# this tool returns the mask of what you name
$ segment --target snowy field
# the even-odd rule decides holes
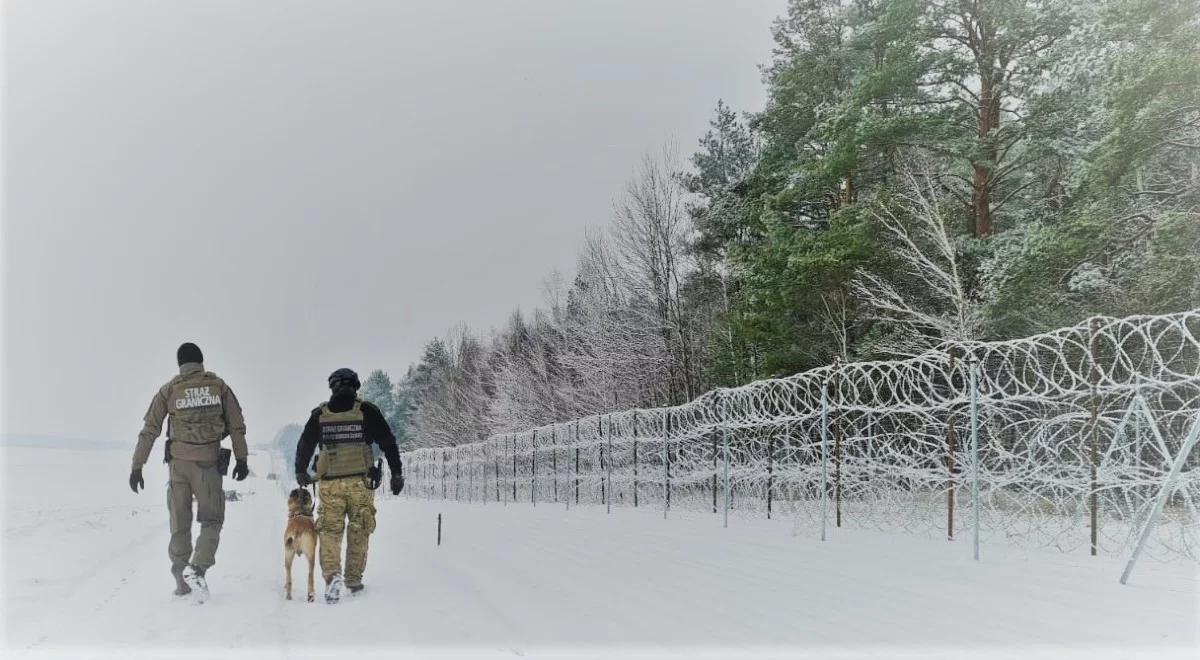
[[[829,542],[793,534],[789,523],[733,518],[724,530],[718,515],[680,514],[664,522],[659,511],[581,507],[478,504],[381,497],[363,594],[335,606],[282,599],[281,537],[285,519],[284,485],[264,479],[272,458],[260,451],[250,457],[255,476],[231,487],[249,494],[229,506],[217,564],[210,572],[211,600],[202,606],[173,597],[166,553],[165,470],[160,462],[146,466],[147,491],[135,496],[126,487],[129,451],[4,448],[2,593],[5,657],[216,657],[293,658],[331,656],[355,647],[354,657],[657,657],[1195,657],[1200,635],[1200,581],[1194,565],[1143,562],[1127,587],[1118,584],[1122,561],[984,545],[982,562],[972,562],[969,541],[945,542],[848,530],[831,530]],[[443,545],[435,545],[437,513],[444,515]],[[296,563],[298,588],[304,582],[303,560]]]

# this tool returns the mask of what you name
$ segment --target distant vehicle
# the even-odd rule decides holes
[[[224,492],[226,501],[240,501],[242,498],[238,491],[234,490],[225,490]]]
[[[268,480],[278,480],[278,476],[277,474],[272,472],[273,473],[268,473],[268,474],[266,478]]]

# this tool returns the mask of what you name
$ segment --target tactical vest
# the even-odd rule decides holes
[[[317,459],[316,471],[318,479],[333,479],[365,475],[372,464],[372,453],[367,441],[364,429],[364,418],[361,408],[362,400],[356,400],[350,410],[342,412],[331,412],[327,402],[321,405],[319,418],[320,432],[320,453]]]
[[[176,376],[168,385],[167,404],[169,417],[168,436],[171,441],[192,445],[215,445],[228,435],[223,402],[225,391],[225,383],[212,372],[198,372]]]

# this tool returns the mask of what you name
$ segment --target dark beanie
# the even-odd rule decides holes
[[[199,347],[193,343],[188,342],[180,345],[177,351],[177,361],[180,366],[186,363],[203,363],[203,355]]]

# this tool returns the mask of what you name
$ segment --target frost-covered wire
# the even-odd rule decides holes
[[[664,507],[719,511],[725,502],[722,430],[730,435],[730,500],[733,513],[794,517],[800,526],[818,527],[821,513],[821,392],[827,387],[829,429],[827,492],[833,524],[943,536],[966,533],[971,507],[968,368],[978,364],[981,523],[984,539],[1075,551],[1090,547],[1094,513],[1099,552],[1127,553],[1164,482],[1188,428],[1200,418],[1200,309],[1171,315],[1092,319],[1075,326],[1007,342],[952,342],[912,359],[834,365],[729,389],[715,390],[681,406],[623,411],[557,423],[455,447],[415,450],[404,455],[411,492],[419,496],[495,501],[604,503]],[[1183,472],[1147,552],[1152,556],[1200,558],[1200,453],[1187,457]]]

